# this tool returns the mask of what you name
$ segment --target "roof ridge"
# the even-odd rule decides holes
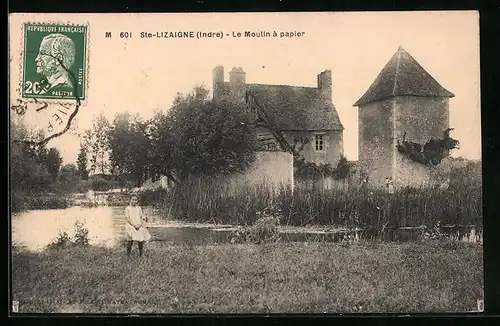
[[[321,97],[318,89],[309,87],[285,85],[253,84],[248,84],[247,92],[256,98],[258,103],[267,114],[274,119],[280,130],[343,130],[335,105]]]
[[[402,96],[407,96],[450,97],[454,97],[454,94],[441,85],[412,55],[400,47],[383,68],[365,93],[355,102],[353,106],[358,106],[367,104],[387,97]]]
[[[400,46],[398,49],[397,54],[396,52],[397,56],[396,70],[394,76],[394,83],[392,93],[393,96],[395,96],[396,92],[399,71],[401,58],[401,51],[403,51],[402,47]]]
[[[300,86],[284,84],[270,84],[252,83],[247,83],[247,85],[255,85],[262,86],[279,87],[287,87],[300,88],[317,90],[319,89],[317,87],[305,86]]]

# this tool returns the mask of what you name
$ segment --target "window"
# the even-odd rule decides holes
[[[315,150],[318,151],[324,151],[324,141],[323,136],[322,134],[319,134],[315,135]]]

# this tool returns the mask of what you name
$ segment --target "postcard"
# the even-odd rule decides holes
[[[434,313],[481,312],[484,306],[479,43],[479,14],[475,11],[416,11],[402,12],[217,13],[11,14],[9,20],[11,273],[11,313],[98,314],[295,313],[329,314],[364,313]]]

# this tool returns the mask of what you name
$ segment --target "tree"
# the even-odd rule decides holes
[[[248,168],[255,158],[256,144],[256,135],[252,123],[251,116],[245,107],[227,102],[216,103],[210,100],[209,91],[202,86],[198,86],[188,95],[178,94],[170,111],[164,116],[157,115],[158,120],[152,129],[156,130],[157,136],[152,141],[157,156],[153,160],[154,164],[168,170],[174,170],[180,178],[184,179],[192,175],[226,175],[237,172],[241,172]]]
[[[138,116],[132,116],[127,112],[116,115],[111,127],[108,135],[109,139],[110,161],[114,172],[122,184],[128,181],[137,186],[141,185],[148,171],[150,148],[150,141],[147,134],[149,123],[148,121],[144,121]]]
[[[61,185],[61,190],[68,192],[76,191],[80,180],[80,173],[77,167],[73,164],[66,164],[61,167],[59,174],[59,181]]]
[[[77,169],[82,180],[88,180],[89,172],[87,166],[88,166],[87,149],[83,143],[80,146],[80,150],[77,159]]]
[[[127,167],[127,157],[130,150],[128,143],[130,139],[130,115],[127,111],[116,115],[111,126],[109,133],[108,132],[110,154],[109,156],[112,169],[114,174],[115,174],[120,178],[125,176]]]
[[[83,143],[88,155],[88,159],[90,164],[89,174],[90,174],[94,175],[96,173],[97,165],[97,160],[98,152],[97,143],[95,140],[95,133],[93,129],[86,129],[83,138]]]
[[[130,176],[129,179],[133,181],[136,186],[140,186],[147,175],[149,160],[149,150],[150,144],[146,134],[147,122],[143,121],[137,117],[135,117],[132,122],[130,131],[131,135],[129,148],[134,148],[135,150],[130,150],[128,157],[128,164]]]
[[[175,156],[173,155],[175,148],[174,132],[173,128],[174,122],[169,121],[170,117],[161,111],[155,113],[153,118],[149,123],[147,130],[147,135],[151,145],[150,147],[149,170],[152,175],[168,175],[170,171],[174,170],[176,166],[175,161]]]
[[[87,149],[90,155],[89,161],[91,165],[90,172],[94,175],[99,171],[103,174],[105,173],[108,166],[107,157],[109,147],[108,140],[108,135],[110,128],[110,124],[105,117],[102,113],[93,121],[93,125],[91,129],[85,131],[84,142]]]
[[[10,167],[11,177],[11,192],[37,192],[45,190],[50,185],[51,177],[44,165],[37,163],[28,153],[22,145],[13,143],[11,147],[10,155],[11,163]]]
[[[60,152],[55,148],[50,148],[46,156],[45,163],[47,170],[51,176],[53,181],[55,181],[56,180],[62,163],[62,159],[60,155]]]
[[[38,162],[36,154],[37,154],[36,148],[27,143],[21,142],[11,142],[10,157],[11,195],[15,197],[17,193],[30,192],[38,192],[48,189],[50,182],[50,176],[45,166]],[[29,131],[21,121],[11,120],[10,130],[11,132],[11,139],[20,140],[25,138]]]

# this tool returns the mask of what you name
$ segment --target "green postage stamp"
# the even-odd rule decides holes
[[[28,99],[43,99],[84,101],[86,96],[87,68],[87,25],[79,25],[26,23],[24,27],[24,41],[22,83],[22,97]]]

